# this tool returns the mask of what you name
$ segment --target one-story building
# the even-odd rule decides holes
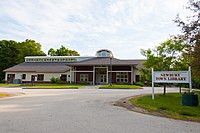
[[[121,60],[113,57],[113,55],[111,51],[103,49],[96,52],[96,56],[33,56],[25,57],[25,62],[4,70],[5,74],[5,78],[6,82],[10,82],[11,83],[15,80],[20,80],[24,83],[32,83],[30,82],[39,83],[50,83],[52,78],[60,78],[61,82],[72,83],[87,83],[95,85],[97,84],[116,83],[133,83],[139,81],[140,77],[138,70],[138,68],[142,67],[142,62],[146,60]]]

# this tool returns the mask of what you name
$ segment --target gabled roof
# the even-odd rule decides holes
[[[9,68],[3,71],[6,72],[39,72],[37,73],[42,72],[65,72],[69,71],[70,67],[66,65],[68,64],[67,63],[61,62],[26,62],[19,64]]]
[[[110,59],[112,58],[106,57],[96,57],[94,58],[78,62],[75,62],[68,65],[71,66],[80,66],[95,65],[110,65],[112,61],[112,65],[122,65],[120,66],[129,65],[133,65],[138,66],[136,65],[141,65],[142,62],[146,60],[121,60],[114,58]]]
[[[70,66],[87,66],[104,65],[110,65],[111,61],[113,66],[134,66],[137,68],[141,67],[142,66],[142,62],[146,60],[121,60],[114,58],[110,59],[109,57],[96,57],[94,58],[82,61],[72,63],[62,62],[25,62],[14,66],[4,70],[4,72],[35,72],[40,73],[45,72],[43,73],[48,72],[57,73],[62,72],[66,72],[70,70]]]

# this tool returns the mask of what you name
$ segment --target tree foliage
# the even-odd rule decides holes
[[[18,49],[16,47],[18,43],[15,41],[9,40],[11,41],[3,40],[1,41],[0,42],[0,83],[3,78],[4,80],[4,75],[3,70],[9,67],[13,66],[18,63],[17,58],[16,58],[19,53]]]
[[[191,59],[190,60],[190,55],[188,55],[188,51],[190,51],[191,47],[182,40],[180,39],[176,39],[172,38],[168,40],[167,40],[159,45],[153,49],[149,49],[147,50],[141,49],[141,54],[147,58],[147,59],[143,64],[144,67],[139,70],[142,76],[142,80],[152,81],[151,80],[151,68],[154,68],[155,71],[159,71],[166,70],[164,71],[177,70],[187,70]]]
[[[187,16],[186,20],[182,20],[179,16],[179,13],[177,16],[175,20],[173,21],[178,24],[179,27],[181,27],[183,34],[178,36],[187,40],[191,43],[194,44],[194,45],[199,43],[200,39],[200,1],[198,0],[189,0],[188,2],[188,6],[185,8],[188,9],[190,11],[191,15],[189,16]]]
[[[53,56],[79,56],[80,55],[77,51],[68,49],[69,48],[65,48],[62,44],[61,47],[59,49],[55,50],[52,48],[51,47],[48,51],[48,55]]]
[[[178,14],[177,18],[173,21],[178,24],[179,27],[181,27],[182,31],[183,34],[177,36],[180,38],[182,38],[189,42],[191,46],[193,46],[191,53],[192,59],[190,64],[192,67],[193,73],[193,77],[200,80],[200,1],[198,0],[189,0],[188,4],[189,5],[185,8],[192,13],[191,14],[190,16],[187,16],[186,20],[181,19]]]
[[[4,75],[3,70],[13,66],[20,63],[24,62],[24,57],[27,56],[38,56],[45,55],[45,54],[41,49],[41,45],[33,40],[28,40],[28,39],[22,42],[18,42],[11,40],[1,40],[0,43],[0,77],[0,83],[3,78],[4,80]]]
[[[17,59],[18,57],[18,63],[20,63],[24,61],[24,57],[29,56],[46,56],[46,55],[41,49],[41,44],[36,42],[37,41],[31,40],[26,39],[26,40],[20,43],[18,43],[17,48],[19,52]]]

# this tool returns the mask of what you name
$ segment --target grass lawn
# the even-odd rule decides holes
[[[113,84],[112,86],[108,85],[101,86],[100,89],[140,89],[141,87],[142,86],[130,85],[121,85]]]
[[[166,95],[160,94],[156,94],[154,100],[151,99],[151,95],[144,96],[131,99],[130,101],[135,105],[143,108],[148,110],[150,112],[158,112],[163,114],[167,117],[178,119],[188,120],[199,121],[200,123],[200,103],[198,106],[194,107],[186,106],[182,106],[182,95],[179,93],[167,93]],[[198,92],[198,96],[200,100],[200,92]]]
[[[25,88],[42,88],[47,89],[47,88],[51,89],[55,88],[56,90],[56,88],[67,89],[77,89],[81,87],[81,86],[85,86],[85,84],[33,84],[35,85],[29,84],[0,84],[1,87],[12,87],[23,86]]]
[[[12,87],[21,86],[21,84],[8,84],[0,83],[0,87]]]
[[[84,84],[33,84],[35,85],[29,84],[22,84],[22,86],[26,86],[23,88],[30,89],[32,88],[35,89],[33,88],[37,89],[35,88],[40,89],[76,89],[81,88],[79,87],[86,85]]]
[[[25,87],[22,89],[77,89],[81,86],[39,86],[35,85],[37,86],[31,86]]]
[[[8,94],[4,93],[0,93],[0,98],[10,96]]]

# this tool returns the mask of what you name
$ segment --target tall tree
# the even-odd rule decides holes
[[[11,40],[1,40],[0,43],[0,83],[4,78],[5,76],[3,70],[13,66],[20,63],[24,62],[24,57],[27,56],[36,56],[45,55],[45,54],[41,49],[41,45],[33,40],[26,40],[22,42],[18,42]]]
[[[174,21],[174,22],[178,24],[179,28],[180,26],[182,30],[182,32],[184,34],[177,36],[183,38],[188,41],[191,45],[192,46],[193,46],[191,55],[192,57],[191,64],[193,71],[193,77],[199,79],[199,84],[200,82],[200,1],[198,0],[189,0],[188,2],[188,6],[185,8],[192,13],[191,14],[190,16],[187,16],[186,20],[181,19],[178,14],[177,17]]]
[[[18,57],[18,63],[20,63],[24,61],[24,57],[29,56],[43,56],[47,55],[41,50],[41,44],[36,42],[37,41],[33,40],[26,39],[26,40],[20,43],[18,43],[17,48],[19,52],[17,59]]]
[[[16,47],[18,43],[18,42],[11,40],[7,41],[9,40],[4,40],[0,41],[0,82],[4,79],[4,75],[3,70],[7,68],[15,65],[16,63],[17,65],[17,58],[16,58],[19,53],[18,49]]]
[[[77,51],[68,49],[69,48],[65,48],[62,44],[61,47],[59,49],[55,50],[52,48],[49,49],[48,54],[48,55],[53,56],[79,56],[80,55]]]

